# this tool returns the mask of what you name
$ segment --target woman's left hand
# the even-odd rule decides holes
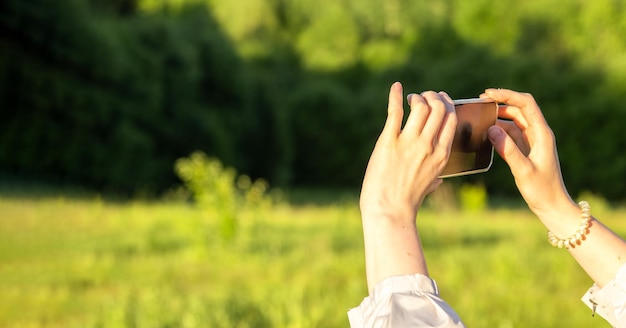
[[[407,97],[411,110],[404,128],[402,128],[403,112],[403,102],[402,85],[397,82],[392,85],[389,95],[388,115],[384,128],[376,144],[368,165],[361,192],[360,205],[363,218],[405,218],[414,221],[418,209],[426,195],[434,191],[442,182],[438,177],[448,160],[457,124],[457,119],[452,100],[446,93],[429,91],[420,94],[411,94]]]

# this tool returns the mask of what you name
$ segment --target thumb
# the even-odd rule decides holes
[[[517,177],[519,173],[527,168],[530,163],[520,150],[511,137],[501,128],[497,126],[491,126],[488,131],[488,136],[497,153],[506,161],[509,166],[514,177]]]

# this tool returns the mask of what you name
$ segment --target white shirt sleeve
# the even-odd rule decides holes
[[[601,288],[594,284],[581,299],[592,310],[604,318],[614,327],[626,327],[626,263],[619,270],[614,279]]]
[[[449,305],[439,297],[439,292],[435,281],[422,274],[389,277],[384,280],[374,287],[372,294],[364,299],[358,307],[351,309],[348,313],[351,328],[374,327],[395,327],[465,327],[459,317]]]

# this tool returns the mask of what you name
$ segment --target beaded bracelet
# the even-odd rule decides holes
[[[564,239],[559,238],[554,235],[551,231],[548,231],[548,240],[552,246],[560,248],[564,247],[568,249],[571,247],[574,247],[579,244],[587,233],[590,226],[591,217],[590,212],[590,207],[587,201],[580,201],[579,204],[582,212],[581,215],[582,220],[581,224],[573,235],[568,238]]]

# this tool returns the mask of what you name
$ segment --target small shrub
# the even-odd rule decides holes
[[[185,158],[178,159],[175,164],[175,171],[190,192],[200,208],[214,216],[219,220],[220,232],[221,237],[227,240],[233,239],[237,231],[237,218],[243,210],[255,210],[269,203],[270,199],[266,194],[268,187],[267,183],[261,179],[253,181],[245,175],[238,176],[233,168],[225,167],[219,159],[209,157],[201,152],[196,152]]]
[[[469,211],[477,212],[482,211],[486,209],[488,205],[488,201],[487,192],[484,186],[479,184],[473,185],[469,184],[465,184],[460,187],[459,192],[459,197],[462,210]]]

